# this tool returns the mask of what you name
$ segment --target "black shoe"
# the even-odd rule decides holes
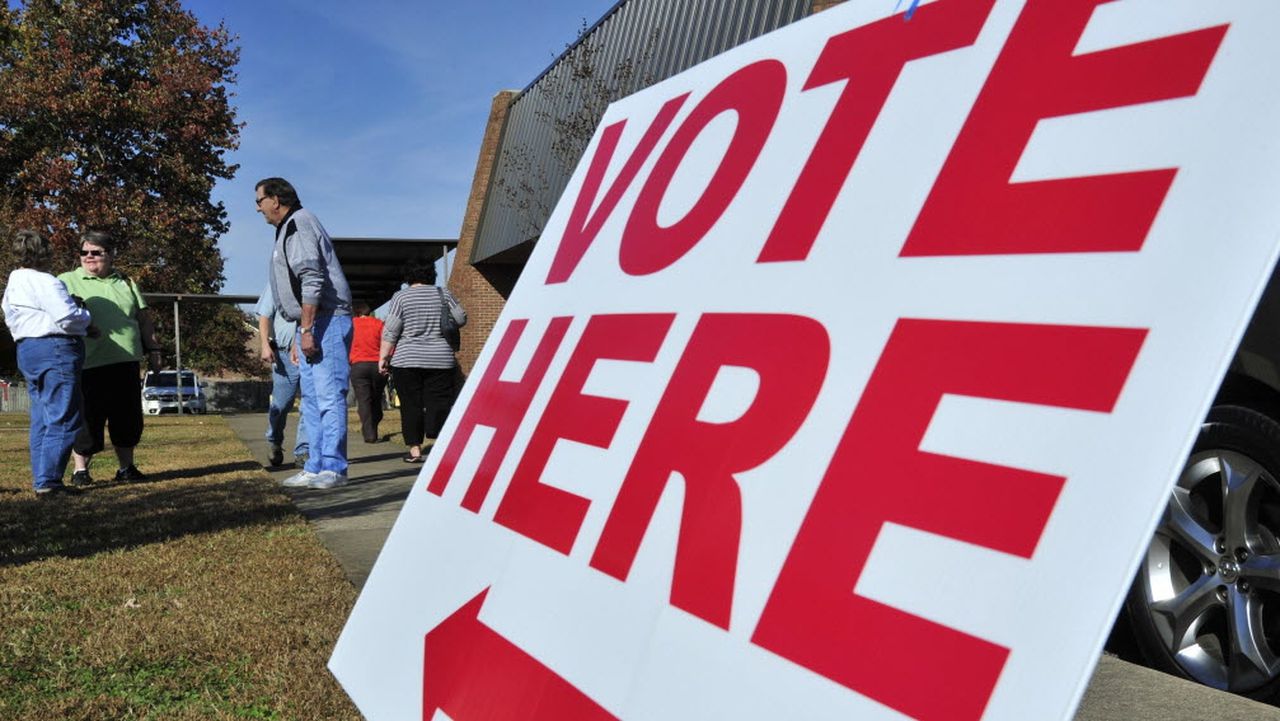
[[[280,444],[272,444],[270,450],[269,465],[273,467],[283,465],[283,450]]]
[[[71,487],[61,484],[47,487],[35,491],[37,499],[42,501],[56,499],[62,496],[77,496],[83,494],[80,489]]]
[[[90,475],[88,469],[73,472],[70,482],[73,486],[79,487],[83,487],[91,485],[94,482]]]
[[[147,480],[147,477],[138,470],[135,465],[130,464],[128,467],[119,469],[115,475],[116,482],[139,482]]]

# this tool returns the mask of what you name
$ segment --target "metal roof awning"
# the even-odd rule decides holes
[[[387,302],[394,293],[401,288],[403,271],[408,262],[416,258],[438,260],[457,246],[458,239],[341,238],[332,238],[333,245],[351,290],[354,303],[362,300],[375,309]]]
[[[408,262],[416,258],[425,258],[435,262],[457,246],[457,239],[333,238],[333,245],[352,292],[353,301],[363,300],[375,309],[385,303],[401,287],[403,271]],[[237,304],[255,304],[259,298],[251,295],[144,293],[144,298],[149,302],[217,302]]]

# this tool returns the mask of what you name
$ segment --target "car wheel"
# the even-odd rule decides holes
[[[1129,619],[1140,651],[1150,665],[1209,686],[1258,699],[1271,699],[1280,689],[1280,480],[1280,424],[1263,414],[1241,406],[1217,406],[1210,412],[1142,561],[1127,600]]]

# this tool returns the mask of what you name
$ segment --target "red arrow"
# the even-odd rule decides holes
[[[425,635],[424,648],[423,721],[430,721],[438,708],[455,721],[618,721],[615,717],[567,681],[479,620],[478,615],[488,592],[487,588]]]

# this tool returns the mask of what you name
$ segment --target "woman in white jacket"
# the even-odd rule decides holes
[[[85,355],[84,337],[90,329],[90,312],[69,295],[65,285],[50,273],[52,254],[49,241],[34,231],[22,230],[16,234],[13,246],[20,267],[11,273],[0,305],[7,325],[17,344],[18,366],[27,383],[30,400],[30,451],[34,490],[38,498],[45,499],[80,492],[64,485],[62,480],[76,434],[82,423],[80,377]]]

